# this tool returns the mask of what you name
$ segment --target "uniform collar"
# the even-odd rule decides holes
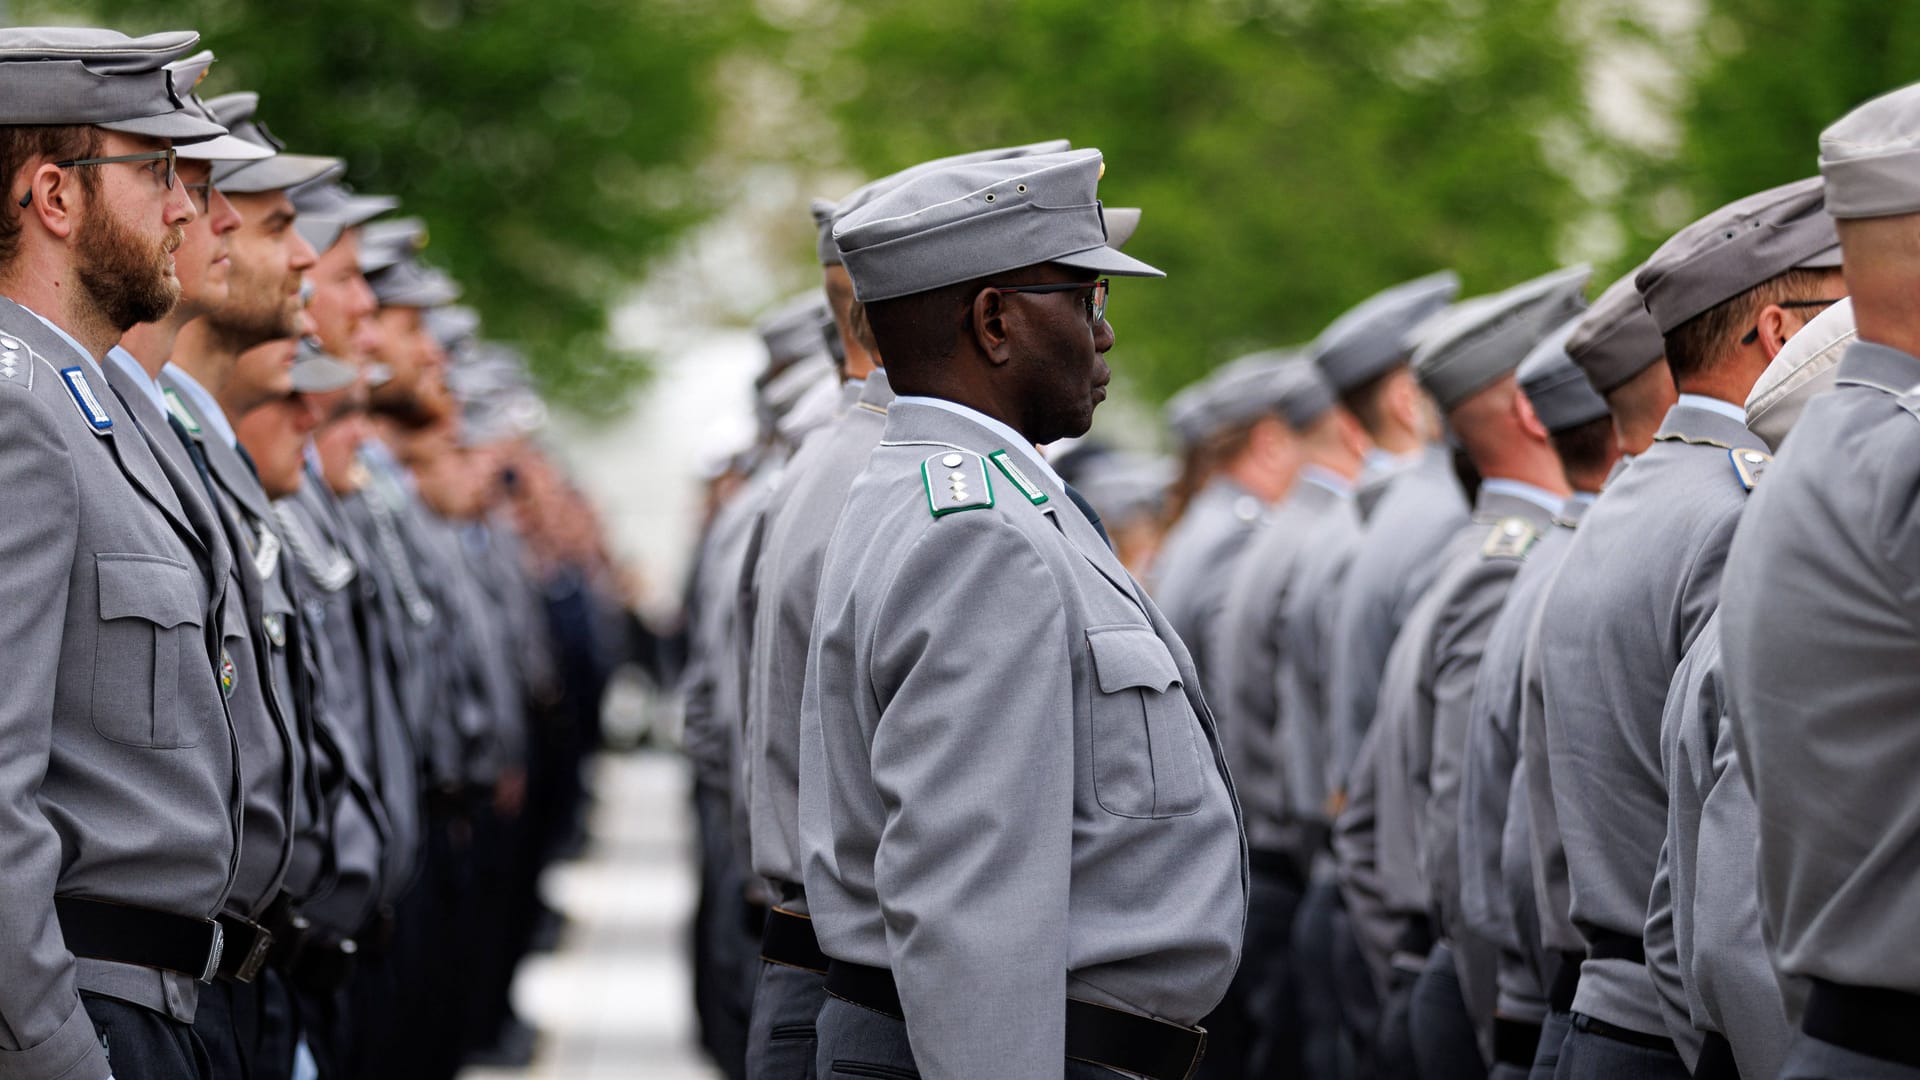
[[[121,370],[153,404],[158,412],[163,416],[169,415],[165,400],[157,380],[146,371],[134,356],[123,347],[116,345],[107,352],[107,360]]]
[[[1856,340],[1844,353],[1837,369],[1838,382],[1874,387],[1896,396],[1904,396],[1920,392],[1920,360],[1900,350],[1865,340]]]
[[[1354,483],[1347,478],[1323,466],[1315,464],[1307,464],[1302,467],[1298,479],[1301,482],[1315,485],[1343,499],[1352,499],[1355,488]]]
[[[1683,393],[1678,396],[1676,404],[1717,414],[1745,426],[1747,417],[1744,408],[1731,402],[1704,395]]]
[[[950,400],[920,395],[901,395],[894,399],[897,404],[918,405],[942,410],[977,424],[1005,441],[1009,449],[1021,454],[1058,487],[1064,490],[1065,483],[1032,443],[1001,421],[975,409]]]
[[[14,301],[22,310],[32,315],[70,346],[76,354],[85,360],[95,373],[104,377],[105,373],[91,353],[85,348],[70,334],[61,327],[32,308]]]
[[[230,448],[237,447],[237,436],[223,410],[208,390],[182,368],[170,362],[162,370],[189,400],[191,407],[204,428],[215,435]]]
[[[1551,516],[1562,512],[1566,500],[1558,494],[1532,484],[1507,478],[1487,478],[1482,481],[1479,489],[1482,502],[1488,497],[1505,497],[1531,503]]]
[[[1699,395],[1683,394],[1671,407],[1655,437],[1656,441],[1678,442],[1701,444],[1729,449],[1743,448],[1766,449],[1765,444],[1746,427],[1744,411],[1731,403]]]

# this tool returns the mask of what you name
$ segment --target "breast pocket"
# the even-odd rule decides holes
[[[148,748],[185,748],[200,745],[212,717],[183,715],[186,711],[204,709],[204,702],[180,694],[182,680],[212,678],[202,627],[201,596],[192,569],[161,557],[133,554],[101,554],[96,556],[101,624],[94,666],[92,716],[96,732],[111,741]]]
[[[1167,649],[1149,627],[1127,626],[1089,628],[1086,635],[1094,674],[1089,703],[1094,787],[1097,802],[1110,813],[1123,817],[1160,818],[1193,814],[1200,806],[1202,787],[1198,724],[1182,688],[1179,671]]]

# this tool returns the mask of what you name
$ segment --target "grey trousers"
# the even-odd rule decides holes
[[[1564,1044],[1555,1074],[1556,1080],[1691,1080],[1689,1072],[1677,1052],[1640,1046],[1583,1029],[1581,1015],[1575,1013],[1572,1027]]]
[[[1444,942],[1434,946],[1413,989],[1409,1009],[1409,1024],[1416,1069],[1421,1080],[1480,1080],[1488,1075],[1488,1066],[1481,1055],[1474,1028],[1463,999],[1452,948]]]
[[[746,1074],[749,1080],[814,1080],[817,1043],[815,1023],[825,998],[825,976],[794,967],[762,961],[750,1015],[746,1053]]]
[[[824,1080],[919,1080],[904,1021],[829,996],[820,1012],[816,1027],[819,1043],[816,1061],[817,1076]],[[1116,1080],[1125,1074],[1080,1061],[1068,1060],[1065,1064],[1065,1080]]]
[[[1535,1059],[1528,1080],[1554,1080],[1563,1047],[1567,1036],[1571,1029],[1572,1018],[1570,1013],[1549,1012],[1543,1022],[1542,1031]]]
[[[1868,1056],[1798,1032],[1789,1047],[1779,1080],[1904,1080],[1917,1080],[1920,1076],[1920,1070],[1903,1064]]]

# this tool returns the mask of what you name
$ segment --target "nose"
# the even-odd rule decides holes
[[[1103,353],[1111,349],[1115,341],[1115,330],[1111,323],[1103,317],[1096,325],[1094,331],[1094,346],[1097,352]]]

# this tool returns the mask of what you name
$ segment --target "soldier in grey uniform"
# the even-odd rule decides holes
[[[1494,966],[1492,949],[1459,920],[1457,857],[1458,783],[1468,707],[1487,633],[1528,550],[1559,510],[1567,493],[1562,469],[1543,428],[1521,395],[1514,371],[1546,334],[1584,307],[1582,292],[1591,270],[1579,265],[1459,305],[1429,328],[1413,360],[1414,375],[1440,408],[1461,446],[1483,478],[1470,519],[1431,557],[1439,566],[1435,582],[1410,610],[1386,662],[1370,739],[1373,755],[1355,767],[1373,769],[1376,798],[1371,830],[1340,826],[1349,845],[1371,840],[1389,908],[1409,926],[1436,938],[1412,991],[1408,1019],[1421,1076],[1463,1076],[1487,1071],[1475,1029],[1491,1031]]]
[[[1920,1012],[1920,974],[1913,951],[1911,725],[1920,653],[1913,617],[1919,563],[1913,514],[1920,441],[1920,325],[1914,318],[1916,228],[1920,228],[1920,173],[1915,156],[1920,87],[1909,86],[1862,105],[1822,132],[1819,157],[1831,214],[1837,219],[1859,338],[1837,367],[1837,388],[1811,402],[1758,489],[1735,538],[1729,561],[1766,587],[1726,595],[1720,625],[1732,734],[1758,810],[1760,905],[1774,968],[1786,984],[1789,1016],[1800,1025],[1780,1075],[1794,1080],[1817,1077],[1908,1078],[1920,1075],[1911,1019]]]
[[[197,211],[175,172],[171,144],[219,137],[225,130],[184,108],[163,65],[192,51],[198,35],[176,31],[134,39],[111,31],[61,28],[0,30],[0,118],[7,132],[7,256],[0,271],[0,374],[0,479],[14,508],[0,527],[7,600],[0,626],[14,678],[0,710],[7,765],[0,773],[0,865],[6,866],[6,901],[0,905],[0,1076],[88,1080],[207,1076],[192,1025],[200,981],[211,978],[221,959],[219,912],[234,877],[241,828],[238,758],[218,671],[229,557],[194,477],[159,459],[101,370],[106,354],[128,327],[167,316],[180,290],[165,253]],[[117,237],[106,250],[73,243],[87,235]],[[77,277],[100,283],[90,289],[61,288]]]
[[[1525,823],[1516,823],[1502,839],[1502,865],[1525,867],[1532,879],[1533,907],[1539,940],[1539,972],[1549,1005],[1531,1075],[1538,1080],[1551,1080],[1568,1030],[1580,967],[1585,957],[1585,942],[1569,920],[1569,888],[1547,766],[1543,721],[1544,703],[1536,641],[1538,622],[1558,616],[1545,608],[1548,582],[1541,582],[1521,655],[1518,696],[1518,771],[1525,789]],[[1606,402],[1620,458],[1606,474],[1609,483],[1626,467],[1629,455],[1646,447],[1632,439],[1657,429],[1674,396],[1664,360],[1664,343],[1629,274],[1605,290],[1566,339],[1567,354]],[[1542,574],[1556,574],[1581,517],[1604,485],[1590,482],[1587,495],[1576,489],[1556,526],[1529,560],[1553,567]],[[1507,843],[1525,844],[1524,850],[1506,848]],[[1516,924],[1527,918],[1516,911]],[[1645,413],[1657,409],[1650,423]]]
[[[1088,151],[953,167],[918,178],[838,223],[834,233],[898,392],[882,441],[854,486],[824,561],[802,712],[800,803],[805,885],[821,950],[831,959],[816,1062],[821,1076],[905,1069],[927,1077],[1187,1076],[1203,1048],[1194,1024],[1222,998],[1239,958],[1247,891],[1245,848],[1232,787],[1186,651],[1032,446],[1085,433],[1107,380],[1106,275],[1157,275],[1152,268],[1109,248],[1096,193],[1102,155]]]
[[[1567,355],[1564,345],[1585,316],[1568,321],[1535,348],[1516,372],[1519,385],[1549,437],[1571,493],[1553,523],[1524,555],[1486,639],[1467,714],[1466,755],[1459,796],[1460,919],[1472,934],[1499,949],[1492,1019],[1492,1075],[1503,1080],[1519,1080],[1530,1074],[1548,1013],[1547,986],[1529,857],[1524,779],[1518,770],[1523,654],[1548,583],[1557,570],[1580,514],[1598,493],[1619,454],[1607,405]]]
[[[1559,1071],[1571,1078],[1686,1075],[1685,1067],[1666,1031],[1645,965],[1643,934],[1655,868],[1666,831],[1666,785],[1659,768],[1659,719],[1675,669],[1716,606],[1727,544],[1746,498],[1747,453],[1765,451],[1745,426],[1740,404],[1775,352],[1821,305],[1839,296],[1835,241],[1817,177],[1750,196],[1713,212],[1664,243],[1641,270],[1635,282],[1664,338],[1679,397],[1651,446],[1608,488],[1585,517],[1551,593],[1538,638],[1551,786],[1571,884],[1571,918],[1589,944]]]
[[[1214,636],[1211,653],[1220,667],[1214,677],[1226,757],[1242,796],[1253,882],[1243,963],[1226,1005],[1238,1005],[1249,1036],[1240,1067],[1246,1076],[1296,1075],[1305,1067],[1299,1052],[1304,1028],[1295,997],[1295,974],[1291,961],[1292,927],[1311,866],[1325,839],[1315,820],[1295,817],[1283,774],[1277,673],[1287,629],[1283,621],[1290,587],[1310,537],[1325,515],[1339,506],[1342,492],[1359,470],[1365,445],[1349,419],[1340,414],[1329,383],[1305,357],[1297,357],[1256,368],[1259,380],[1243,380],[1231,397],[1235,410],[1268,412],[1284,422],[1284,429],[1262,437],[1276,443],[1263,449],[1266,471],[1298,477],[1231,566],[1215,565],[1213,572],[1225,580],[1221,609],[1202,629]]]

